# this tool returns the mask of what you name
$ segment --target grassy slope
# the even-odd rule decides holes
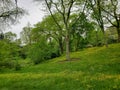
[[[66,58],[64,57],[60,57],[38,65],[22,68],[22,70],[16,72],[12,72],[0,74],[0,90],[120,90],[120,44],[112,44],[114,45],[110,45],[109,48],[101,47],[90,48],[77,52],[71,53],[71,57],[76,58],[80,58],[80,59],[75,61],[69,62],[60,62]]]

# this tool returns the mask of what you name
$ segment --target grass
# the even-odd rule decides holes
[[[65,58],[64,56],[47,61],[35,66],[33,65],[30,66],[28,65],[20,70],[21,71],[13,71],[5,72],[0,74],[0,90],[120,90],[120,44],[111,44],[108,48],[104,47],[97,47],[85,49],[78,52],[72,52],[71,55],[72,58],[79,58],[79,60],[69,62],[67,61],[62,61],[66,59]]]

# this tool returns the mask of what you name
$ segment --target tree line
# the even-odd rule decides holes
[[[21,35],[20,39],[14,40],[15,45],[18,46],[19,50],[17,52],[18,57],[23,58],[29,58],[34,61],[35,64],[37,64],[45,60],[46,60],[57,57],[61,55],[66,54],[66,60],[71,60],[70,56],[70,52],[81,50],[81,49],[91,47],[97,46],[101,46],[106,45],[104,46],[108,47],[108,44],[120,42],[120,23],[119,4],[119,0],[69,0],[34,0],[41,3],[43,3],[44,8],[43,8],[47,14],[42,20],[42,21],[37,23],[33,26],[29,23],[24,27],[20,34]],[[4,36],[1,32],[0,36],[3,41],[3,36]],[[7,40],[9,40],[8,37]]]
[[[26,39],[28,38],[30,39],[25,41],[30,41],[29,44],[33,43],[41,42],[37,39],[40,39],[41,36],[46,38],[46,43],[50,43],[49,44],[54,42],[54,45],[58,47],[59,48],[57,48],[60,54],[62,54],[66,52],[66,59],[69,60],[70,60],[70,51],[73,51],[78,50],[81,48],[89,46],[106,45],[107,48],[108,46],[108,44],[112,42],[120,42],[120,35],[119,12],[119,0],[106,0],[108,1],[100,0],[80,0],[82,1],[76,0],[44,0],[40,2],[44,4],[42,5],[45,5],[45,10],[47,7],[48,14],[42,21],[37,23],[30,31],[30,29],[28,30],[31,34],[27,35]],[[108,29],[112,29],[116,32],[113,36],[116,38],[109,38],[113,35],[108,35],[111,31]],[[27,30],[24,29],[22,33],[25,35],[25,33]],[[41,1],[37,0],[35,0],[39,2]],[[34,38],[34,39],[32,42],[31,40]],[[35,33],[35,37],[34,35]],[[116,35],[117,33],[117,37]]]

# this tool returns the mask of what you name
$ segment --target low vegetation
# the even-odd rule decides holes
[[[42,6],[40,6],[45,13],[51,12],[45,15],[40,21],[33,25],[28,22],[28,24],[22,28],[19,39],[16,34],[10,31],[6,31],[10,26],[19,22],[18,18],[27,13],[19,7],[18,0],[1,0],[0,3],[0,90],[120,90],[120,16],[119,12],[118,14],[119,8],[119,0],[85,0],[32,0],[35,1],[40,2]],[[32,10],[32,6],[30,9]]]
[[[74,58],[70,61],[66,61],[64,56],[59,57],[48,61],[46,61],[40,64],[36,65],[27,66],[27,64],[25,67],[18,71],[4,70],[0,71],[1,72],[0,77],[0,90],[46,90],[92,90],[119,90],[120,88],[120,63],[120,52],[119,54],[120,48],[120,44],[110,44],[108,48],[104,47],[97,47],[84,49],[77,52],[73,52],[71,53],[71,57]]]

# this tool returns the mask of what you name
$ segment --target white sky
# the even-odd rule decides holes
[[[37,5],[39,4],[32,1],[34,0],[18,0],[18,6],[23,8],[24,9],[28,11],[29,15],[22,16],[24,17],[19,20],[20,23],[17,24],[12,26],[10,29],[10,31],[11,31],[17,34],[18,38],[19,36],[19,35],[22,30],[22,28],[26,26],[29,21],[31,25],[33,25],[38,22],[41,21],[45,13],[41,10],[43,8],[39,5]]]

